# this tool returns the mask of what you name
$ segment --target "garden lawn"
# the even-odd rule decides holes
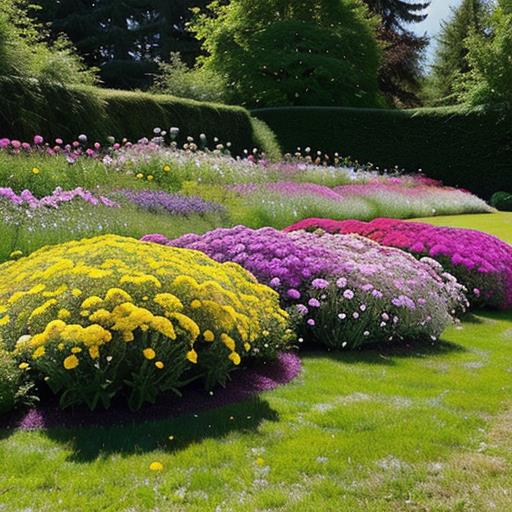
[[[312,352],[302,353],[304,373],[293,383],[239,404],[177,419],[106,428],[60,429],[32,432],[0,431],[0,511],[141,511],[145,510],[198,511],[241,511],[264,510],[293,511],[464,511],[512,510],[512,441],[508,434],[512,421],[512,313],[481,312],[467,317],[462,326],[450,328],[437,344],[342,353]],[[512,214],[436,217],[434,223],[485,230],[512,243]],[[156,460],[164,464],[163,472],[150,472],[149,465]]]

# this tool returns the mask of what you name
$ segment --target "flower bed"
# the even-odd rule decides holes
[[[320,229],[330,233],[356,233],[386,246],[399,248],[407,251],[418,257],[428,256],[437,260],[468,289],[470,301],[474,306],[485,306],[502,309],[512,308],[512,246],[492,236],[478,231],[458,228],[438,227],[421,223],[406,222],[390,219],[376,219],[371,222],[347,221],[340,222],[328,219],[307,219],[288,227],[285,231]]]
[[[189,234],[172,241],[161,235],[147,235],[144,240],[161,244],[203,251],[218,262],[234,261],[250,271],[262,282],[277,290],[280,294],[282,304],[294,315],[301,333],[317,342],[338,348],[355,347],[366,343],[410,339],[436,339],[453,317],[465,307],[465,298],[460,285],[433,260],[418,261],[403,251],[384,248],[373,242],[358,236],[317,235],[304,232],[286,234],[271,228],[264,228],[257,231],[241,226],[230,229],[218,229],[202,235]]]
[[[131,203],[145,210],[157,213],[161,212],[168,213],[172,215],[180,215],[185,216],[195,214],[201,215],[210,213],[225,214],[225,208],[219,204],[210,201],[206,201],[199,197],[195,196],[186,196],[178,194],[171,194],[163,191],[145,190],[134,190],[126,189],[114,193],[115,197],[123,197]]]
[[[62,204],[78,199],[83,201],[92,205],[101,205],[112,208],[120,206],[105,196],[98,196],[80,187],[65,192],[62,188],[57,187],[51,195],[46,196],[39,199],[34,196],[32,192],[26,189],[22,191],[18,196],[11,188],[0,188],[0,199],[5,199],[18,206],[27,206],[32,209],[46,207],[58,208]]]
[[[191,380],[202,379],[207,387],[225,383],[229,373],[247,357],[272,357],[291,340],[286,313],[279,308],[278,295],[268,287],[258,284],[248,272],[235,264],[220,265],[201,253],[142,243],[132,239],[114,236],[105,236],[41,249],[24,259],[0,265],[0,339],[4,348],[14,353],[21,367],[36,378],[42,378],[60,398],[62,407],[85,402],[92,410],[99,405],[108,407],[113,397],[125,391],[132,409],[138,409],[145,401],[154,402],[159,393],[177,391]]]

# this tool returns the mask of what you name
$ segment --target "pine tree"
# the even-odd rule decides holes
[[[192,63],[199,52],[199,44],[186,29],[186,24],[191,17],[191,7],[206,5],[206,0],[36,0],[41,9],[36,12],[38,19],[47,23],[54,38],[62,32],[71,40],[88,65],[100,67],[101,76],[106,86],[125,88],[146,88],[151,84],[152,75],[158,71],[157,60],[167,60],[172,52],[180,52],[188,63]]]
[[[425,9],[430,5],[430,1],[420,2],[411,2],[403,0],[364,0],[372,12],[378,16],[381,21],[378,31],[378,38],[384,46],[384,57],[379,72],[379,85],[381,90],[390,104],[398,106],[414,106],[419,103],[418,94],[422,72],[421,65],[424,52],[429,43],[427,36],[418,36],[411,31],[405,28],[406,24],[418,23],[424,20],[427,16]]]
[[[432,70],[430,93],[435,104],[457,104],[456,83],[460,80],[460,76],[469,72],[467,39],[469,33],[483,34],[487,10],[487,3],[483,0],[463,0],[460,6],[452,11],[452,16],[450,20],[444,23],[438,41],[438,48]]]

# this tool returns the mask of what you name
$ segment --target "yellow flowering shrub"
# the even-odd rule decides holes
[[[287,313],[280,309],[278,294],[256,281],[250,273],[234,263],[219,264],[200,252],[157,245],[123,237],[110,235],[43,248],[27,257],[0,265],[0,345],[15,354],[19,364],[26,363],[36,375],[44,379],[54,392],[60,394],[62,407],[83,402],[94,408],[99,404],[108,407],[113,397],[126,391],[131,408],[138,408],[146,401],[154,401],[159,393],[177,390],[187,382],[200,378],[208,387],[224,383],[230,371],[251,356],[270,357],[290,342]]]

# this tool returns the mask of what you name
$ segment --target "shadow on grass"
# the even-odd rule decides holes
[[[498,311],[484,310],[480,310],[469,316],[476,318],[479,324],[483,322],[479,317],[489,320],[509,322],[512,322],[512,310],[508,311]],[[472,322],[465,318],[464,317],[464,321]]]
[[[412,358],[423,358],[441,356],[456,352],[466,352],[467,350],[462,346],[452,342],[441,340],[434,343],[420,342],[413,342],[389,345],[383,344],[375,344],[358,349],[347,351],[328,351],[321,347],[312,345],[304,346],[305,350],[300,353],[303,358],[323,358],[327,357],[338,362],[349,364],[357,364],[361,363],[373,365],[394,366],[397,359]]]
[[[54,428],[44,431],[45,436],[66,446],[74,452],[67,459],[74,462],[87,462],[116,453],[123,455],[140,454],[158,450],[165,450],[171,453],[181,450],[192,444],[208,439],[219,439],[232,432],[246,432],[255,431],[263,421],[278,421],[278,414],[264,401],[257,396],[245,401],[223,407],[219,409],[158,421],[136,422],[129,424],[111,426],[74,428]],[[144,414],[143,409],[139,414]]]

